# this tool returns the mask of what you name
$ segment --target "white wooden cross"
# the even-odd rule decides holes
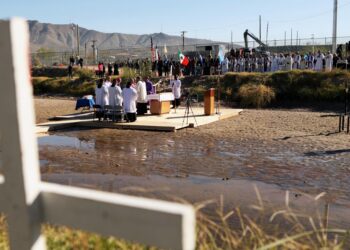
[[[181,249],[190,250],[195,248],[195,212],[191,206],[168,202],[108,193],[41,182],[39,165],[37,140],[35,134],[33,99],[30,79],[29,52],[29,37],[27,23],[21,19],[15,18],[8,21],[0,21],[0,169],[4,175],[0,177],[0,211],[6,214],[9,227],[10,246],[12,250],[45,249],[45,240],[41,233],[41,223],[51,223],[55,225],[63,225],[104,235],[109,235],[145,244],[152,245],[167,249]]]

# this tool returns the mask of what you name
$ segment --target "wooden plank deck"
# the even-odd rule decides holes
[[[65,129],[71,127],[77,127],[102,128],[119,129],[142,130],[157,131],[172,132],[189,127],[193,127],[202,126],[208,124],[239,115],[242,111],[242,109],[232,109],[224,108],[220,110],[220,114],[215,114],[211,116],[205,116],[203,107],[193,107],[188,116],[186,115],[186,109],[182,106],[180,109],[172,110],[169,114],[159,115],[152,115],[138,116],[136,122],[131,123],[121,122],[115,123],[108,121],[100,121],[89,119],[71,119],[75,116],[70,115],[65,118],[64,116],[59,116],[64,120],[50,122],[37,125],[37,131],[43,133],[50,131]]]

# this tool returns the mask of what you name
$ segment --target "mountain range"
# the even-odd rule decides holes
[[[80,27],[79,26],[80,47],[84,48],[86,43],[90,47],[93,40],[96,40],[96,46],[100,49],[116,49],[126,47],[151,47],[151,37],[152,37],[154,46],[162,46],[165,44],[169,46],[182,44],[182,36],[173,36],[161,33],[139,35],[118,33],[105,33]],[[31,52],[35,52],[40,49],[54,51],[70,51],[77,48],[77,38],[76,25],[68,24],[57,24],[43,23],[36,21],[28,21],[30,33]],[[213,43],[213,41],[209,40],[201,39],[185,38],[185,44],[189,45]]]

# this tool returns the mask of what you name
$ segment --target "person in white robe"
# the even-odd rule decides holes
[[[108,88],[112,85],[111,81],[111,77],[109,76],[107,76],[104,83],[102,84],[104,85]]]
[[[285,58],[283,54],[281,53],[278,59],[279,70],[285,70]]]
[[[293,66],[293,60],[291,55],[289,54],[288,54],[285,60],[286,69],[287,71],[291,71]]]
[[[228,72],[229,66],[229,61],[227,57],[225,57],[221,64],[222,74],[226,74]]]
[[[137,114],[139,115],[143,115],[147,113],[147,106],[148,102],[147,97],[147,92],[146,83],[143,81],[142,81],[140,77],[137,77],[136,79],[137,83],[136,88],[138,96],[137,99]]]
[[[274,72],[275,72],[279,70],[278,59],[277,54],[274,54],[272,58],[271,67],[271,71]]]
[[[300,68],[301,70],[305,70],[307,67],[307,55],[303,56],[301,56]]]
[[[245,58],[241,57],[239,61],[239,67],[240,65],[239,69],[239,72],[244,72],[245,70]]]
[[[316,59],[315,70],[320,72],[321,71],[323,70],[323,61],[325,57],[324,54],[319,51],[318,52],[315,59],[315,61]]]
[[[106,105],[109,105],[109,94],[108,89],[104,84],[103,86],[103,81],[101,78],[98,84],[98,85],[95,90],[96,104],[101,106],[102,108]]]
[[[325,66],[326,71],[332,71],[333,65],[333,56],[331,52],[329,50],[326,57],[326,61]]]
[[[175,79],[172,83],[172,91],[175,99],[174,102],[173,108],[175,108],[179,107],[181,103],[180,104],[181,98],[181,80],[179,80],[177,75],[176,74]]]
[[[124,88],[122,92],[123,102],[124,113],[126,114],[126,120],[129,122],[133,122],[137,120],[136,112],[137,114],[136,102],[138,97],[137,90],[131,85],[133,85],[133,81],[132,80],[127,83],[126,88]]]
[[[114,107],[118,106],[122,106],[123,101],[122,92],[121,87],[120,89],[121,78],[117,78],[119,79],[113,79],[112,84],[112,86],[108,88],[109,92],[109,105],[113,106]]]

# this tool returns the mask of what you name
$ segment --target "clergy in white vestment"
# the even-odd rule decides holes
[[[104,105],[109,105],[109,94],[108,89],[104,84],[103,86],[103,81],[104,80],[100,79],[98,84],[95,90],[95,92],[96,104],[101,106],[102,107],[106,106]]]
[[[147,106],[148,102],[147,97],[147,92],[146,83],[143,81],[142,81],[140,77],[137,77],[136,80],[137,80],[137,84],[136,88],[138,96],[137,99],[137,114],[139,115],[143,115],[147,113]]]
[[[281,53],[278,59],[279,70],[285,70],[285,58],[283,54]]]
[[[119,79],[113,79],[111,87],[109,87],[109,105],[114,106],[112,107],[118,106],[122,106],[123,101],[122,92],[121,87],[120,89],[121,78],[117,78]]]
[[[315,59],[316,60],[315,69],[317,71],[322,71],[323,69],[323,61],[325,57],[324,58],[324,54],[319,51],[318,52]]]
[[[332,71],[333,65],[333,56],[331,52],[329,50],[326,56],[325,68],[327,72]]]
[[[300,53],[298,51],[294,57],[293,69],[300,69],[301,57]]]
[[[126,114],[126,119],[128,122],[132,122],[136,121],[137,117],[136,114],[137,110],[136,106],[137,96],[138,98],[137,90],[133,87],[132,86],[133,81],[129,81],[126,86],[126,88],[124,88],[122,92],[123,100],[124,113]]]
[[[111,81],[111,77],[109,76],[107,76],[105,82],[102,84],[104,85],[108,88],[112,85]]]
[[[229,61],[227,57],[225,57],[225,58],[222,62],[221,64],[222,74],[226,74],[228,72],[229,66]]]
[[[176,80],[172,81],[172,91],[174,95],[175,100],[174,101],[174,108],[176,108],[180,106],[181,94],[181,80],[179,80],[177,75],[175,75],[175,79]]]
[[[293,59],[291,55],[289,54],[288,54],[285,60],[286,69],[287,71],[291,71],[293,66]]]
[[[277,54],[274,54],[272,58],[271,67],[271,71],[274,72],[278,71],[279,69],[278,63],[278,59]]]

